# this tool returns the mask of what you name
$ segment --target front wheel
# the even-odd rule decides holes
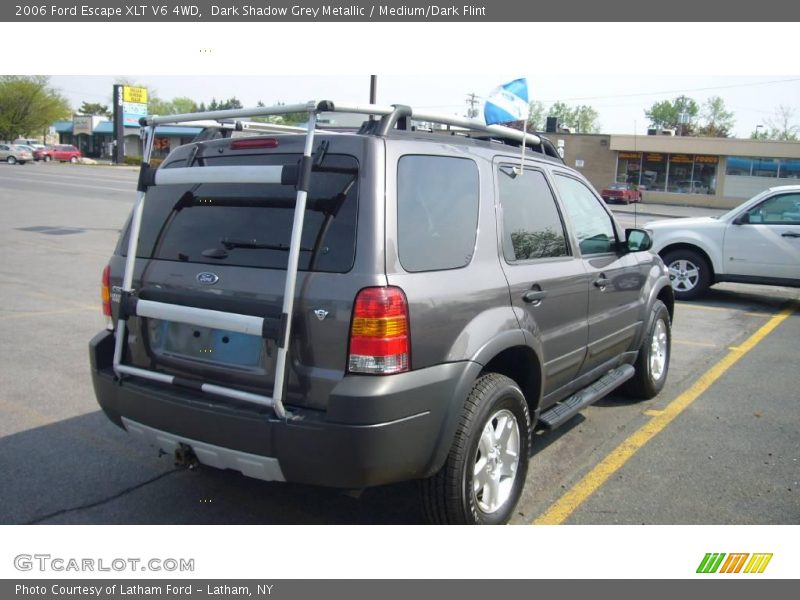
[[[634,376],[625,383],[622,391],[633,398],[645,400],[655,397],[663,388],[667,377],[671,353],[671,320],[667,307],[658,299],[653,305],[644,340],[634,364],[635,372]]]
[[[679,300],[692,300],[704,294],[711,285],[711,270],[707,260],[697,252],[689,249],[678,249],[668,252],[663,256],[663,260],[669,271],[670,281],[675,294],[675,298]]]
[[[72,156],[70,159],[70,163],[72,163],[74,164],[78,162],[78,158],[76,156]]]
[[[17,161],[15,157],[13,156],[8,156],[6,160],[8,164],[12,165],[17,163]]]
[[[48,155],[46,155],[43,160],[46,162],[50,162],[52,159],[52,157]]]
[[[530,416],[525,398],[517,384],[507,376],[491,373],[477,379],[466,401],[451,449],[445,464],[437,474],[422,482],[422,494],[423,508],[428,521],[439,524],[503,524],[509,520],[520,497],[526,478],[530,445]]]

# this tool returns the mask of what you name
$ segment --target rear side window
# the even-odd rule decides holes
[[[399,160],[397,182],[398,224],[398,251],[401,264],[406,271],[415,272],[452,269],[466,266],[471,261],[476,241],[479,203],[479,179],[477,166],[472,160],[459,158],[421,155],[406,155]]]
[[[527,169],[522,174],[518,174],[513,166],[503,165],[498,170],[499,197],[503,212],[503,250],[506,260],[511,263],[519,261],[567,256],[568,251],[563,223],[552,192],[543,174],[538,171]]]
[[[199,263],[280,269],[286,269],[294,214],[296,190],[291,184],[219,184],[154,186],[147,192],[138,252],[138,257]],[[302,235],[299,268],[304,271],[345,272],[352,268],[355,254],[358,190],[358,162],[353,156],[327,154],[322,165],[313,168]],[[261,155],[206,158],[208,166],[222,166],[226,164],[297,165],[300,155]],[[127,249],[127,230],[117,249],[123,255]]]

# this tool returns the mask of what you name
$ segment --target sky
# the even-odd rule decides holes
[[[649,124],[644,112],[655,102],[673,99],[682,94],[694,99],[701,105],[712,96],[722,97],[728,110],[734,113],[735,122],[733,130],[737,137],[748,137],[757,125],[765,125],[780,105],[793,107],[797,121],[800,125],[800,75],[735,76],[695,75],[632,76],[627,74],[613,75],[541,75],[531,72],[508,76],[508,80],[524,75],[528,79],[529,99],[542,101],[546,107],[559,100],[572,105],[589,105],[597,110],[602,133],[644,134]],[[341,102],[366,103],[369,98],[369,75],[324,75],[314,74],[291,76],[243,75],[192,76],[182,75],[158,75],[123,72],[117,75],[54,75],[50,83],[66,96],[75,109],[84,101],[110,104],[113,84],[123,77],[156,91],[159,97],[166,100],[183,96],[208,104],[213,98],[221,100],[236,96],[246,108],[262,100],[265,104],[286,103],[302,103],[311,100],[330,99]],[[378,104],[407,104],[432,111],[463,116],[468,107],[467,96],[474,93],[483,100],[495,86],[506,81],[493,74],[445,75],[382,75],[378,73]]]
[[[685,94],[700,103],[718,94],[735,116],[734,135],[747,138],[757,125],[765,125],[780,105],[791,107],[800,122],[800,69],[797,62],[796,23],[342,23],[69,23],[19,23],[4,32],[4,42],[11,47],[19,43],[28,49],[0,67],[11,74],[51,74],[53,85],[62,90],[76,109],[83,101],[110,103],[112,83],[122,76],[153,88],[163,100],[183,95],[199,101],[236,97],[245,105],[327,99],[360,103],[368,101],[369,74],[378,74],[378,103],[401,103],[447,114],[465,114],[468,93],[485,98],[496,86],[523,76],[528,79],[529,97],[548,106],[557,101],[589,105],[597,109],[602,133],[645,134],[648,123],[644,113],[653,103]],[[47,44],[29,44],[30,39],[58,39],[68,37],[70,52],[57,53]]]

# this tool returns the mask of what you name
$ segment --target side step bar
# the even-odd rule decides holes
[[[581,390],[567,399],[558,403],[540,415],[539,421],[545,429],[551,430],[558,427],[573,417],[584,408],[594,403],[618,387],[634,375],[635,370],[632,365],[626,364],[612,370],[591,385]]]

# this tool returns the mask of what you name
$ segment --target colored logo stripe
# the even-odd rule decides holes
[[[759,554],[753,554],[751,559],[744,571],[746,573],[763,573],[771,559],[773,555],[772,553],[761,553]]]
[[[716,572],[725,556],[725,553],[706,553],[703,559],[697,569],[696,573],[716,573]]]
[[[733,553],[728,555],[727,559],[722,566],[720,573],[739,573],[749,555],[748,553]]]
[[[698,573],[741,573],[744,566],[744,573],[763,573],[771,559],[773,555],[772,553],[756,553],[751,555],[748,553],[733,553],[726,555],[726,553],[706,553],[696,571]],[[749,562],[746,560],[750,558]]]

